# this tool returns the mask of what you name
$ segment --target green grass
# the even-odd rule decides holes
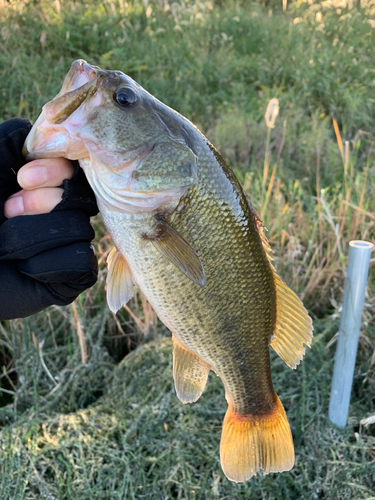
[[[296,372],[288,370],[279,359],[273,357],[273,379],[287,411],[296,444],[296,465],[291,472],[254,478],[243,486],[227,482],[220,469],[218,448],[225,402],[220,381],[213,375],[199,403],[184,406],[176,399],[172,385],[171,356],[169,341],[145,345],[116,364],[148,334],[146,340],[168,334],[141,297],[130,303],[131,312],[123,310],[115,318],[105,306],[105,260],[110,244],[99,218],[94,221],[97,236],[95,244],[100,262],[99,283],[79,297],[75,307],[54,308],[28,319],[2,322],[0,329],[1,377],[1,424],[0,491],[3,499],[55,498],[76,500],[130,498],[229,499],[375,499],[375,425],[363,427],[359,420],[375,413],[375,304],[374,269],[371,265],[348,427],[341,431],[326,421],[335,344],[327,345],[337,331],[349,239],[358,238],[375,240],[374,153],[375,95],[374,8],[369,1],[350,9],[336,3],[291,2],[283,13],[282,2],[183,1],[177,2],[93,1],[0,1],[0,121],[19,115],[35,120],[45,102],[54,97],[73,59],[81,58],[109,69],[120,69],[131,76],[155,96],[193,121],[223,153],[243,184],[257,210],[262,213],[280,275],[300,294],[315,319],[314,346]],[[280,113],[268,141],[264,115],[270,98],[279,99]],[[84,331],[90,361],[83,366],[77,334],[77,320]],[[331,118],[336,118],[340,135],[335,133]]]

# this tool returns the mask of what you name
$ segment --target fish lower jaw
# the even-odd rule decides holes
[[[65,125],[57,124],[52,124],[46,119],[44,111],[34,124],[29,134],[26,139],[24,146],[24,150],[27,155],[27,160],[30,161],[35,159],[44,158],[64,157],[73,160],[88,156],[87,150],[81,138],[79,137],[73,137]]]

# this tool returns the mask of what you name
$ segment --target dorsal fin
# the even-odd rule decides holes
[[[272,256],[273,251],[263,230],[267,230],[268,229],[264,226],[263,222],[253,206],[252,205],[248,197],[246,195],[246,199],[250,210],[254,217],[257,230],[261,239],[262,245],[268,259],[271,263],[274,260]]]
[[[247,199],[248,205],[254,217],[256,225],[262,244],[264,250],[269,261],[274,278],[274,282],[276,291],[276,318],[275,329],[269,343],[272,347],[286,364],[293,369],[299,364],[305,353],[305,349],[304,344],[310,347],[311,343],[313,328],[312,321],[298,296],[290,289],[278,275],[272,264],[272,250],[264,233],[265,228],[262,221],[248,198]]]
[[[270,342],[270,344],[287,365],[293,369],[299,364],[305,353],[305,349],[304,344],[310,347],[313,331],[312,321],[298,296],[292,291],[276,273],[272,267],[274,275],[274,282],[276,289],[276,317],[275,330]]]

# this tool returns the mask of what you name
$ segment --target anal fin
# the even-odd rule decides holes
[[[298,296],[292,291],[274,271],[274,281],[276,289],[276,321],[275,330],[270,343],[271,346],[289,367],[294,369],[301,361],[305,353],[305,349],[304,344],[310,347],[313,333],[312,321]]]
[[[294,464],[294,449],[292,437],[288,421],[282,404],[277,396],[274,408],[268,414],[256,415],[244,415],[236,413],[230,404],[224,419],[220,448],[220,456],[222,469],[228,479],[237,483],[247,481],[261,469],[267,474],[273,472],[283,472],[291,469]]]
[[[173,373],[176,392],[178,397],[182,403],[191,403],[197,401],[203,392],[210,369],[209,365],[196,355],[189,350],[173,335]]]
[[[116,313],[121,307],[126,305],[129,300],[134,296],[134,286],[130,270],[128,264],[125,259],[117,249],[113,248],[107,257],[108,271],[106,282],[107,286],[107,302],[109,307],[112,312]]]

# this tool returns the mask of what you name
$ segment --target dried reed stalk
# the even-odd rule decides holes
[[[82,364],[87,364],[88,360],[88,355],[86,342],[82,326],[80,320],[76,304],[74,301],[72,304],[72,308],[74,316],[75,324],[74,326],[76,330],[79,342],[81,353],[81,360]]]

